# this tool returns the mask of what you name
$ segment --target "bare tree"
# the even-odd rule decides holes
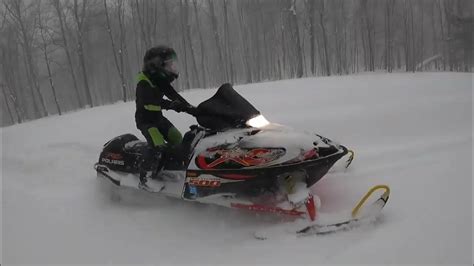
[[[219,33],[218,26],[217,17],[215,13],[214,3],[213,0],[208,0],[209,9],[210,13],[212,29],[212,33],[214,37],[215,43],[216,49],[217,47],[218,63],[218,69],[221,70],[219,74],[220,74],[219,77],[220,75],[219,81],[225,80],[227,79],[226,75],[226,71],[227,67],[224,61],[223,54],[223,49],[221,43],[220,35]]]
[[[3,124],[15,123],[48,115],[48,110],[63,112],[87,106],[133,99],[133,88],[130,84],[132,75],[141,69],[143,55],[148,48],[160,43],[175,47],[182,63],[182,77],[175,83],[176,88],[213,87],[226,80],[235,83],[300,77],[307,75],[325,75],[384,70],[420,71],[424,69],[446,71],[473,71],[472,31],[474,20],[470,0],[331,0],[179,0],[128,0],[48,0],[44,1],[2,0],[0,6],[0,77],[5,117]]]
[[[367,5],[367,0],[361,0],[362,18],[364,23],[366,36],[367,37],[366,41],[367,45],[367,52],[368,60],[367,58],[368,66],[368,70],[370,71],[374,71],[375,69],[375,61],[374,40],[374,25],[372,21],[371,14],[370,10],[368,9],[372,8],[371,5]]]
[[[345,16],[345,1],[338,0],[331,3],[335,7],[331,7],[332,10],[335,10],[336,14],[332,14],[335,18],[335,22],[334,29],[335,27],[334,38],[334,42],[336,73],[341,76],[346,70],[346,57],[345,53],[346,51]]]
[[[196,21],[197,33],[198,31],[200,45],[201,63],[201,73],[202,77],[201,79],[203,88],[207,88],[207,74],[206,76],[207,71],[206,56],[202,30],[201,26],[197,4],[197,0],[194,0],[193,3],[194,10]]]
[[[181,34],[182,46],[182,51],[184,52],[183,56],[184,60],[184,72],[185,83],[186,81],[185,89],[189,89],[191,87],[190,82],[191,79],[188,70],[188,64],[187,47],[187,43],[186,36],[184,33],[182,36]],[[180,13],[181,31],[185,33],[186,23],[186,19],[187,13],[186,15],[184,10],[183,3],[183,2],[180,0]]]
[[[114,37],[112,31],[107,4],[107,0],[103,0],[105,15],[106,13],[107,31],[109,34],[112,49],[112,53],[117,71],[121,82],[122,90],[122,100],[125,102],[127,99],[127,86],[124,75],[123,54],[123,27],[120,23],[120,48],[117,49],[115,44]],[[123,4],[123,0],[118,0],[118,14],[119,22],[121,15],[121,11]]]
[[[261,82],[263,73],[262,72],[263,69],[262,64],[263,59],[260,38],[262,30],[262,24],[261,26],[257,16],[259,7],[259,6],[257,1],[247,1],[245,7],[250,15],[248,19],[250,20],[249,24],[253,26],[249,26],[249,41],[251,45],[249,45],[253,48],[249,51],[252,56],[251,58],[253,62],[252,66],[253,66],[252,70],[254,74],[254,79]]]
[[[3,37],[0,43],[0,84],[4,101],[5,102],[4,107],[6,107],[9,114],[10,119],[11,123],[21,123],[23,119],[23,112],[21,107],[17,100],[17,89],[12,89],[9,85],[16,86],[15,78],[13,74],[15,71],[15,61],[12,57],[13,51],[16,49],[11,49],[12,44],[11,35],[12,37],[11,30],[7,26],[6,9],[1,16],[2,20],[0,26],[0,33]],[[10,101],[13,105],[13,110],[15,111],[15,115],[16,119],[14,118],[12,109],[9,103]],[[2,121],[3,124],[7,124],[4,119]],[[1,81],[6,82],[1,84]]]
[[[293,34],[293,37],[295,41],[296,57],[297,58],[296,63],[297,66],[296,75],[300,79],[303,75],[303,65],[302,48],[301,43],[298,23],[297,19],[296,4],[295,0],[288,0],[288,12],[290,29]]]
[[[16,92],[6,85],[3,85],[2,87],[2,91],[3,91],[7,107],[9,106],[8,103],[7,98],[9,98],[13,104],[17,119],[16,118],[17,123],[22,123],[24,119],[23,116],[23,111],[18,101],[18,97],[16,96]],[[13,118],[12,121],[15,121]],[[8,92],[6,91],[7,89],[8,91]]]
[[[241,40],[243,48],[242,47],[243,53],[243,59],[245,71],[246,75],[245,80],[246,83],[251,83],[253,80],[252,70],[250,60],[250,49],[248,39],[247,37],[248,33],[248,27],[246,22],[247,22],[246,18],[244,18],[244,5],[241,3],[244,1],[241,1],[237,3],[238,7],[239,27],[240,27]]]
[[[170,17],[169,16],[170,12],[169,7],[168,0],[162,0],[164,14],[165,20],[164,28],[166,29],[170,29],[171,27]],[[168,45],[171,45],[172,43],[171,41],[170,30],[165,30],[166,37],[166,41]]]
[[[144,42],[145,46],[146,47],[150,47],[150,44],[151,42],[149,38],[150,35],[147,32],[147,28],[146,30],[147,25],[145,23],[145,18],[144,10],[147,10],[147,5],[145,4],[139,4],[139,0],[135,0],[135,5],[137,17],[137,19],[139,23],[140,31],[142,35],[142,41]],[[142,8],[142,10],[139,9]]]
[[[59,115],[62,114],[55,87],[53,77],[51,66],[51,62],[49,54],[48,47],[51,42],[51,34],[49,34],[49,29],[45,25],[48,23],[43,22],[43,13],[41,9],[42,1],[40,0],[38,2],[38,24],[37,26],[39,29],[41,40],[41,49],[43,53],[45,62],[47,68],[48,78],[53,95],[54,101]]]
[[[410,14],[411,34],[411,38],[410,36],[412,53],[411,62],[411,69],[414,73],[416,69],[416,61],[417,53],[415,43],[415,32],[414,25],[413,6],[413,2],[411,1],[409,1],[409,8]]]
[[[438,35],[437,31],[436,14],[435,4],[432,5],[430,5],[431,14],[430,19],[431,17],[431,21],[432,29],[431,27],[432,33],[433,53],[434,54],[439,55]],[[439,70],[438,60],[434,62],[435,66],[435,70]]]
[[[186,43],[188,46],[191,56],[190,58],[192,62],[193,77],[195,78],[196,82],[197,83],[192,83],[200,87],[201,85],[201,81],[200,83],[197,67],[196,53],[192,42],[191,31],[191,25],[189,21],[189,15],[190,17],[189,9],[189,5],[188,0],[184,0],[184,5],[182,1],[181,4],[183,16],[182,17],[185,30],[184,38],[186,38]]]
[[[44,98],[40,90],[35,63],[33,57],[32,46],[32,30],[26,25],[22,10],[23,4],[23,0],[12,0],[8,2],[10,3],[4,2],[5,7],[8,11],[17,24],[20,32],[22,42],[21,43],[24,53],[25,58],[25,62],[24,60],[28,80],[29,80],[35,113],[37,115],[43,116],[47,114],[46,106]],[[39,107],[36,102],[35,91],[38,96],[40,103]]]
[[[225,0],[223,1],[224,9],[224,28],[225,28],[224,32],[225,48],[225,52],[227,60],[226,65],[228,65],[228,69],[227,67],[228,72],[227,77],[229,77],[231,83],[235,82],[234,81],[234,65],[232,55],[232,44],[230,40],[230,32],[228,10],[228,2],[229,1]]]
[[[385,68],[388,72],[392,72],[393,68],[392,57],[392,44],[393,46],[392,39],[392,20],[394,5],[394,0],[386,0],[385,7],[385,53],[384,57],[385,63]]]
[[[316,18],[315,13],[316,15],[316,8],[315,1],[311,0],[307,1],[306,2],[306,10],[308,11],[309,23],[310,46],[310,56],[311,74],[314,75],[316,74],[316,57],[315,48],[316,31],[315,33]]]
[[[82,0],[82,4],[80,8],[79,5],[78,0],[74,0],[73,5],[73,12],[74,16],[73,17],[76,24],[77,49],[77,53],[80,64],[85,90],[87,102],[90,107],[94,107],[91,90],[89,83],[88,77],[85,60],[84,49],[84,38],[85,24],[87,0]]]
[[[15,73],[18,73],[19,63],[19,56],[16,41],[13,37],[16,33],[11,25],[3,27],[8,23],[2,23],[1,31],[2,37],[0,40],[0,77],[4,84],[1,84],[7,107],[9,99],[12,104],[17,118],[15,122],[20,123],[24,120],[25,114],[23,106],[19,101],[18,95],[23,93],[20,85]],[[7,20],[4,18],[3,22]],[[23,101],[24,97],[22,97]]]
[[[288,61],[287,56],[288,58],[288,48],[286,34],[285,35],[286,29],[285,24],[286,18],[286,12],[283,7],[280,13],[280,19],[281,23],[280,30],[281,39],[280,37],[281,43],[281,53],[283,56],[282,55],[281,70],[282,68],[280,78],[282,79],[288,76],[287,73],[287,69]]]
[[[116,13],[118,22],[119,32],[119,48],[118,46],[119,65],[122,72],[123,79],[123,83],[125,87],[125,89],[130,86],[127,86],[128,83],[125,78],[130,76],[129,66],[128,68],[126,64],[126,59],[128,54],[128,50],[126,40],[126,19],[125,15],[126,9],[124,5],[124,0],[118,0],[117,3]],[[128,94],[124,93],[126,99],[131,99],[131,93]]]
[[[325,75],[330,76],[331,74],[331,67],[329,62],[328,43],[328,37],[327,37],[325,21],[324,15],[326,11],[325,10],[325,0],[320,0],[319,3],[319,21],[322,32],[323,43],[322,47],[323,47],[325,63],[324,62],[326,73],[325,71]]]
[[[79,89],[77,82],[75,71],[71,54],[71,52],[67,38],[66,28],[61,3],[60,5],[60,0],[51,0],[51,4],[52,4],[56,12],[59,22],[59,27],[60,29],[63,48],[65,52],[68,64],[69,73],[71,75],[74,91],[80,108],[84,106]]]
[[[2,90],[2,97],[4,101],[4,107],[6,107],[9,115],[10,121],[14,122],[15,121],[13,115],[13,114],[10,107],[8,103],[7,96],[5,89],[6,85],[0,83],[0,86]],[[2,123],[5,123],[5,121],[3,116],[2,114]],[[3,112],[1,113],[3,114]]]
[[[257,22],[259,26],[260,24],[261,29],[259,31],[262,38],[261,42],[263,49],[262,56],[263,54],[262,62],[264,63],[262,68],[264,77],[268,78],[272,75],[270,73],[271,67],[270,60],[270,56],[269,54],[271,46],[268,41],[270,32],[268,25],[272,21],[272,16],[265,16],[264,10],[269,9],[268,2],[263,0],[256,1],[258,13],[257,18]]]

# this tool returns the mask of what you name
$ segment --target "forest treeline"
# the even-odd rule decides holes
[[[452,71],[473,72],[473,15],[472,0],[73,0],[0,0],[0,79],[3,126],[78,109],[134,99],[134,78],[141,68],[143,56],[147,48],[160,44],[165,44],[174,47],[178,54],[180,69],[180,78],[175,84],[179,90],[215,87],[224,82],[238,84],[313,76],[343,75],[367,71],[407,72],[424,71]]]

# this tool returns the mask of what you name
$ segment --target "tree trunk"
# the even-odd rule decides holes
[[[16,90],[14,90],[8,86],[6,86],[9,92],[9,96],[13,105],[15,109],[15,112],[17,116],[17,121],[18,123],[22,123],[24,119],[24,113],[23,109],[20,104],[19,104],[17,95],[15,91]]]
[[[184,34],[181,36],[182,44],[184,62],[184,66],[183,67],[184,71],[185,85],[185,89],[189,89],[191,86],[190,87],[190,82],[191,78],[188,71],[187,54],[187,44],[185,35]],[[185,32],[186,28],[185,24],[186,14],[184,14],[184,9],[182,0],[178,0],[180,1],[180,10],[181,32]]]
[[[129,1],[128,3],[129,3],[131,11],[131,22],[134,30],[132,30],[133,34],[133,38],[135,46],[135,55],[134,57],[138,66],[142,66],[142,60],[145,53],[145,51],[146,47],[144,47],[141,35],[141,31],[136,29],[140,28],[140,25],[137,17],[138,17],[136,10],[137,9],[133,2]]]
[[[141,2],[143,3],[139,4],[139,0],[135,0],[135,4],[136,8],[137,18],[139,25],[142,40],[147,48],[151,46],[150,45],[149,35],[146,28],[145,19],[146,19],[144,13],[140,11],[140,6],[144,6],[146,2]],[[76,1],[78,0],[74,0]]]
[[[246,76],[246,83],[250,83],[253,81],[253,77],[251,67],[249,56],[250,56],[250,49],[248,43],[248,37],[247,24],[244,22],[248,21],[244,19],[244,14],[242,1],[238,1],[240,2],[237,2],[239,15],[238,14],[239,20],[239,24],[241,31],[240,30],[243,49],[243,60]]]
[[[263,11],[265,8],[263,4],[262,5],[262,0],[258,0],[257,3],[259,14],[258,12],[257,19],[258,17],[257,22],[261,29],[260,32],[262,32],[263,41],[262,46],[263,44],[263,60],[262,60],[264,63],[262,69],[263,74],[266,79],[268,79],[270,75],[270,62],[269,58],[270,56],[268,55],[270,48],[271,45],[268,44],[268,31],[265,27],[265,20],[270,18],[266,18],[264,13]]]
[[[82,9],[80,17],[79,12],[78,0],[74,0],[74,9],[73,7],[74,17],[77,28],[76,34],[78,43],[77,44],[77,48],[78,58],[80,63],[83,80],[85,88],[87,102],[90,107],[94,107],[91,90],[89,84],[86,67],[85,60],[83,45],[83,41],[84,25],[86,13],[86,4],[87,0],[83,0],[81,9]]]
[[[410,71],[410,54],[409,35],[408,16],[408,11],[407,4],[406,0],[404,2],[403,18],[404,24],[404,40],[405,60],[405,70],[406,72]]]
[[[21,97],[22,92],[19,85],[17,85],[19,81],[16,77],[18,72],[18,67],[20,63],[18,59],[18,46],[16,43],[16,36],[17,32],[13,30],[10,30],[4,33],[3,37],[6,42],[0,42],[0,70],[2,71],[0,74],[0,80],[2,80],[6,83],[4,84],[2,89],[9,91],[4,91],[6,100],[10,99],[10,100],[13,105],[17,119],[17,123],[21,123],[25,114],[20,103],[18,101],[18,93],[23,100],[26,97]]]
[[[205,49],[203,37],[201,27],[198,10],[197,7],[197,0],[194,0],[193,3],[195,16],[196,18],[196,23],[197,29],[199,36],[200,47],[201,55],[201,66],[202,80],[201,78],[203,88],[207,88],[208,87],[207,82],[207,74],[206,76],[207,70],[207,66],[206,62]]]
[[[348,42],[347,41],[347,30],[346,26],[347,24],[345,4],[346,2],[343,0],[341,0],[341,4],[340,9],[341,7],[342,21],[343,40],[342,43],[342,61],[344,74],[349,74],[349,61],[347,57]]]
[[[369,71],[374,71],[375,69],[374,46],[373,25],[369,18],[369,13],[367,4],[367,0],[362,0],[362,6],[364,13],[363,18],[365,22],[365,26],[367,35],[368,53],[368,61]]]
[[[66,36],[66,35],[63,16],[62,11],[59,0],[51,0],[59,20],[59,24],[60,28],[62,41],[64,46],[63,47],[64,51],[65,51],[68,64],[69,71],[73,82],[74,89],[75,95],[76,93],[76,98],[78,101],[79,107],[83,107],[84,106],[77,82],[77,81],[73,65],[72,57],[70,51],[70,50]]]
[[[127,96],[125,100],[131,99],[130,85],[126,77],[130,77],[130,69],[126,68],[125,59],[128,55],[128,51],[125,38],[126,36],[124,21],[125,13],[124,3],[123,0],[118,0],[117,15],[119,26],[119,49],[118,53],[120,61],[119,64],[122,71],[122,77],[125,89],[128,89],[129,93],[123,93]]]
[[[439,54],[438,41],[437,34],[437,30],[435,16],[435,4],[433,1],[433,5],[431,7],[431,19],[432,31],[433,39],[432,37],[433,47],[433,55]],[[438,60],[435,60],[434,65],[435,63],[435,69],[438,70],[439,70],[438,64]]]
[[[111,26],[107,5],[107,0],[103,0],[105,15],[106,15],[107,31],[111,42],[112,52],[113,57],[117,72],[121,82],[122,90],[122,99],[125,103],[127,100],[127,87],[124,76],[123,69],[123,59],[121,55],[121,50],[119,51],[119,55],[121,59],[122,64],[120,64],[116,54],[116,48],[112,31]],[[114,99],[109,99],[112,100]]]
[[[249,27],[250,34],[249,35],[249,40],[251,41],[251,45],[252,49],[250,49],[251,55],[251,60],[253,68],[254,78],[257,82],[262,80],[262,58],[260,38],[261,27],[257,19],[257,15],[258,6],[256,1],[247,1],[246,3],[247,11],[249,14],[250,25],[254,25],[253,27]]]
[[[443,71],[446,71],[447,61],[448,54],[447,51],[446,38],[444,30],[443,16],[441,6],[441,0],[440,0],[437,1],[439,14],[440,23],[440,27],[441,39],[442,46],[443,62]]]
[[[338,75],[342,75],[343,64],[342,62],[343,46],[341,34],[342,30],[341,22],[342,18],[343,15],[341,13],[341,19],[339,19],[339,12],[343,12],[344,8],[343,4],[340,5],[338,9],[334,19],[335,21],[335,30],[336,28],[334,40],[335,52],[336,71]]]
[[[390,65],[391,52],[390,45],[391,39],[390,41],[391,36],[390,27],[391,8],[390,3],[391,5],[391,0],[386,0],[385,7],[385,48],[384,63],[384,67],[388,73],[392,72]]]
[[[224,34],[225,38],[226,48],[227,65],[229,66],[228,71],[228,77],[230,78],[229,82],[234,83],[235,80],[234,75],[234,66],[233,62],[231,45],[229,36],[230,32],[228,14],[228,10],[227,6],[228,4],[227,0],[223,0],[224,8],[224,27],[225,29]]]
[[[424,10],[423,6],[424,6],[423,2],[421,2],[421,16],[420,35],[420,39],[418,51],[419,54],[418,61],[421,67],[420,68],[421,71],[423,71],[424,65],[423,67],[424,55],[424,26],[423,28],[424,20]]]
[[[292,31],[294,36],[296,49],[297,65],[296,72],[297,78],[301,78],[303,75],[303,60],[302,55],[303,51],[302,50],[298,23],[296,13],[296,5],[295,0],[289,0],[288,3],[290,23],[291,31]]]
[[[44,25],[43,23],[41,13],[42,15],[41,8],[41,0],[38,3],[38,25],[42,42],[42,47],[43,53],[45,60],[46,65],[48,74],[48,78],[53,95],[54,101],[59,115],[63,115],[62,114],[55,88],[50,64],[50,59],[48,55],[48,47],[45,35],[44,34]]]
[[[33,103],[37,113],[36,114],[40,116],[47,116],[47,111],[44,98],[41,92],[35,67],[35,64],[33,60],[32,44],[32,40],[29,38],[27,30],[23,20],[21,8],[22,2],[21,0],[10,1],[11,7],[9,7],[6,3],[5,6],[10,13],[15,19],[18,24],[22,41],[22,47],[24,51],[25,55],[25,67],[27,71],[27,76],[29,80],[30,86],[32,90],[32,95]],[[36,103],[35,91],[38,96],[40,103],[40,107]]]
[[[310,0],[306,3],[310,5],[305,9],[308,11],[309,21],[310,46],[310,56],[311,74],[314,75],[316,74],[316,62],[315,45],[315,41],[316,37],[315,28],[316,21],[315,20],[315,14],[316,12],[315,3],[313,0]]]
[[[164,9],[165,21],[164,29],[170,29],[170,19],[169,14],[168,1],[166,0],[162,0],[163,8]],[[167,45],[172,45],[170,34],[170,32],[169,30],[165,30],[166,36]]]
[[[186,31],[186,35],[187,43],[189,46],[191,54],[192,65],[193,69],[193,74],[197,84],[193,83],[193,87],[201,87],[200,77],[199,79],[197,64],[196,55],[192,41],[191,29],[191,25],[189,21],[190,14],[189,9],[189,5],[188,0],[184,0],[184,20]]]
[[[210,12],[212,31],[216,45],[218,57],[218,66],[217,66],[220,71],[219,76],[219,82],[220,82],[224,79],[226,79],[225,75],[227,67],[224,62],[223,57],[223,50],[221,44],[220,36],[218,30],[218,25],[217,18],[215,14],[214,5],[213,0],[208,0],[208,3]]]
[[[320,3],[321,3],[320,8],[319,14],[320,20],[320,26],[322,30],[323,36],[323,44],[325,63],[326,75],[329,76],[331,75],[331,69],[329,61],[328,49],[327,46],[328,44],[325,24],[324,21],[325,6],[324,1],[326,0],[321,0]]]
[[[411,1],[409,1],[410,5],[409,9],[410,11],[411,30],[411,40],[412,48],[411,67],[411,71],[414,72],[415,72],[416,68],[417,53],[415,43],[415,34],[414,25],[413,6],[413,2]]]
[[[153,1],[154,5],[152,10],[150,8],[150,11],[152,11],[151,16],[152,16],[153,20],[153,27],[152,25],[153,31],[153,35],[154,43],[157,43],[158,41],[158,37],[157,31],[159,30],[157,24],[158,24],[158,20],[159,16],[156,14],[158,14],[159,6],[158,8],[159,2],[157,1]]]
[[[8,100],[7,95],[5,89],[6,86],[4,84],[0,84],[1,90],[2,88],[2,93],[4,101],[5,106],[7,109],[10,119],[13,125],[15,122],[15,118],[14,120],[13,114],[10,107],[8,103]],[[2,121],[3,124],[6,124],[4,123],[6,122]]]

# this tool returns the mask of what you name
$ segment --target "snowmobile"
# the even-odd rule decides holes
[[[320,204],[319,198],[311,192],[310,188],[320,180],[339,159],[346,158],[345,167],[350,166],[355,153],[344,146],[317,134],[302,133],[281,125],[269,123],[259,111],[228,84],[223,84],[212,97],[195,107],[192,113],[196,118],[198,125],[193,125],[184,136],[181,146],[177,148],[180,152],[179,161],[168,161],[156,162],[159,166],[153,176],[147,183],[147,192],[156,193],[185,200],[234,208],[303,218],[306,222],[293,231],[298,235],[326,233],[349,227],[364,219],[376,216],[387,202],[390,192],[388,186],[377,186],[370,190],[353,209],[349,215],[344,215],[335,220],[329,221],[322,219],[324,215],[318,211]],[[115,185],[141,189],[139,175],[143,152],[148,144],[132,134],[125,134],[116,137],[105,143],[95,166],[98,176],[107,179]],[[371,205],[367,206],[366,201],[377,190],[385,190]],[[260,239],[268,238],[267,233],[258,232],[254,236]]]

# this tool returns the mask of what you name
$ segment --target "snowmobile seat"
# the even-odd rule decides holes
[[[124,145],[124,152],[131,153],[142,153],[144,149],[148,147],[148,143],[137,139],[129,142]]]

